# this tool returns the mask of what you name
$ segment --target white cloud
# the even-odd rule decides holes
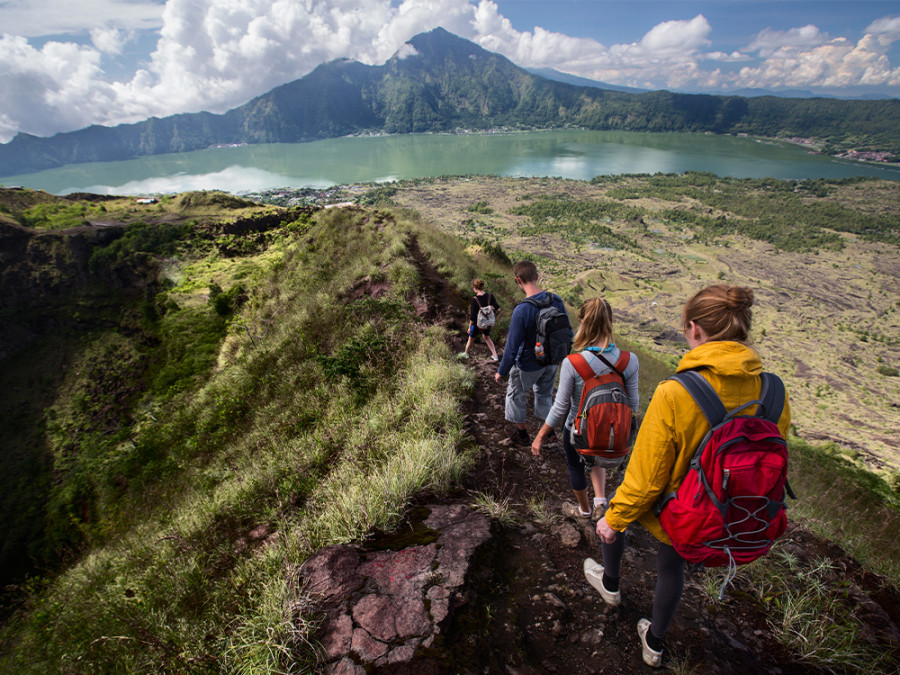
[[[124,30],[138,30],[160,28],[164,2],[157,0],[5,0],[0,6],[2,13],[2,32],[6,34],[33,37],[86,33],[98,26],[112,25]]]
[[[642,38],[640,45],[644,52],[658,56],[664,54],[692,54],[709,45],[707,37],[711,31],[711,26],[702,14],[689,21],[669,21],[657,25]]]
[[[120,54],[124,45],[131,37],[128,32],[112,27],[96,27],[91,30],[90,34],[92,43],[96,49],[103,53],[112,54]]]
[[[738,74],[739,86],[777,88],[782,87],[814,87],[837,88],[861,85],[894,87],[900,85],[900,68],[893,68],[885,51],[900,34],[900,18],[882,18],[869,26],[865,35],[855,43],[843,37],[831,38],[812,25],[778,34],[774,31],[763,31],[748,48],[755,50],[765,57],[759,65],[743,67]]]
[[[810,25],[799,28],[794,28],[787,31],[780,31],[767,28],[757,35],[746,49],[756,52],[765,57],[769,57],[781,51],[791,49],[816,47],[826,43],[831,39],[827,34],[819,31],[818,27]]]
[[[400,48],[397,52],[397,57],[400,61],[409,57],[418,55],[417,50],[411,44],[407,43],[400,47]]]
[[[0,121],[0,138],[9,138],[17,131],[23,129],[39,133],[51,133],[58,130],[82,127],[104,118],[106,108],[119,108],[113,88],[102,80],[99,65],[100,55],[96,50],[69,43],[49,42],[41,50],[33,49],[23,37],[7,36],[0,37],[0,91],[4,92]]]
[[[866,28],[865,33],[876,38],[883,47],[887,47],[900,38],[900,16],[896,17],[883,17],[875,21]]]

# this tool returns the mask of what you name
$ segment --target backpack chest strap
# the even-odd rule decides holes
[[[567,357],[570,361],[578,374],[585,382],[597,376],[597,374],[584,357],[582,353],[571,354]],[[630,352],[622,351],[615,365],[612,364],[599,354],[597,354],[604,363],[612,369],[610,370],[620,376],[624,382],[624,371],[630,361]]]

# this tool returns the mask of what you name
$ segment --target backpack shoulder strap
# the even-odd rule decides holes
[[[686,389],[700,408],[709,423],[710,427],[714,427],[724,419],[728,412],[717,393],[701,374],[696,371],[684,371],[675,374],[668,378],[678,382]]]
[[[620,352],[620,357],[614,365],[601,354],[603,353],[591,351],[592,354],[597,357],[608,367],[620,377],[624,384],[624,371],[630,360],[630,352],[624,351]]]
[[[538,300],[533,297],[528,297],[524,298],[523,302],[526,302],[534,306],[539,309],[542,309],[550,306],[552,303],[550,299],[550,293],[548,292],[543,302]]]
[[[781,379],[772,373],[764,372],[760,375],[762,380],[760,398],[761,404],[756,415],[761,416],[777,425],[784,408],[786,397],[785,387]]]
[[[595,377],[596,374],[581,353],[576,353],[567,356],[575,369],[581,377],[583,381],[587,382],[591,378]]]

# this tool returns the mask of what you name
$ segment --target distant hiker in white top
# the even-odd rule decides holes
[[[464,351],[459,354],[459,358],[467,358],[476,338],[481,334],[492,355],[491,359],[495,361],[500,360],[490,334],[495,321],[495,317],[500,308],[493,294],[485,292],[485,282],[481,279],[475,279],[472,284],[475,295],[470,301],[470,320],[467,332],[468,338]]]

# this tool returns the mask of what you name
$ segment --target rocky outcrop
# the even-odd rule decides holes
[[[474,552],[490,538],[490,520],[459,504],[444,506],[428,506],[429,515],[423,520],[422,544],[403,547],[399,550],[367,550],[359,546],[337,545],[322,549],[304,565],[302,572],[308,591],[320,604],[324,617],[317,634],[326,672],[334,674],[362,674],[376,669],[394,672],[409,666],[417,655],[431,647],[447,627],[455,610],[467,603],[465,584]],[[421,659],[416,659],[416,669],[423,665]]]

